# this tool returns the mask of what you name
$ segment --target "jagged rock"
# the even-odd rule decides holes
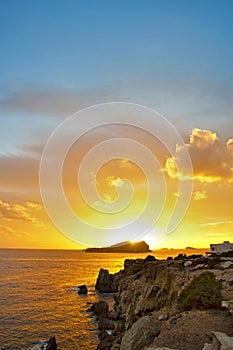
[[[119,307],[118,309],[116,305],[113,310],[109,311],[108,315],[108,319],[113,320],[118,320],[120,315],[120,312]]]
[[[78,294],[87,294],[88,292],[86,285],[82,285],[78,286]]]
[[[192,265],[193,263],[193,262],[189,260],[185,262],[184,265],[186,267],[188,267]]]
[[[228,300],[230,301],[222,301],[222,307],[228,308],[227,309],[231,312],[229,313],[233,314],[233,300]]]
[[[159,315],[158,316],[158,320],[161,321],[167,320],[169,318],[167,313],[163,313]]]
[[[57,349],[57,345],[55,336],[52,337],[51,336],[45,348],[45,350],[55,350]]]
[[[112,341],[112,337],[108,335],[107,335],[106,331],[105,334],[102,339],[98,345],[97,350],[109,350],[111,349]]]
[[[213,331],[215,332],[212,332],[214,336],[213,345],[213,350],[232,350],[233,348],[233,337],[230,337],[225,334],[226,333],[219,332]]]
[[[219,268],[221,269],[225,269],[232,268],[233,266],[233,261],[227,261],[220,263]]]
[[[135,314],[135,305],[134,303],[130,303],[127,310],[126,314],[125,329],[127,330],[131,328],[136,319]]]
[[[90,309],[90,311],[91,311],[97,315],[107,315],[109,309],[109,305],[104,301],[101,301],[93,303]]]
[[[145,297],[148,298],[155,298],[158,293],[158,292],[160,288],[156,285],[151,285],[150,287],[149,285],[145,293]]]
[[[101,293],[112,293],[116,292],[116,288],[113,282],[113,275],[108,273],[110,272],[109,271],[105,269],[100,269],[99,273],[95,287],[95,289]]]
[[[145,265],[145,263],[143,259],[126,259],[124,262],[124,266],[125,274],[129,276],[130,275],[134,275],[139,272],[143,270]]]
[[[203,348],[201,349],[204,350],[213,350],[212,344],[206,343],[205,343]]]
[[[135,322],[129,330],[125,332],[124,336],[123,336],[121,345],[120,350],[139,350],[143,349],[143,347],[150,345],[153,341],[155,337],[159,335],[160,329],[160,323],[153,315],[151,316],[146,316],[142,317],[136,322]]]
[[[114,329],[111,337],[104,343],[112,350],[114,349],[119,350],[119,345],[121,342],[121,350],[142,350],[144,345],[149,346],[149,349],[158,349],[148,343],[148,338],[154,340],[150,336],[150,331],[153,331],[153,322],[157,322],[161,321],[161,335],[166,338],[166,335],[163,330],[170,327],[175,330],[170,337],[168,342],[161,342],[160,334],[153,343],[157,346],[173,346],[181,350],[183,345],[188,344],[189,341],[193,341],[191,349],[197,349],[196,342],[200,345],[198,350],[202,348],[204,343],[208,344],[211,340],[211,331],[214,329],[221,331],[225,331],[231,336],[231,320],[226,317],[232,317],[228,311],[220,309],[216,312],[216,319],[218,319],[218,328],[214,328],[212,322],[215,318],[204,314],[196,323],[191,322],[186,330],[185,326],[186,318],[178,315],[179,309],[178,303],[180,294],[190,283],[192,279],[202,273],[204,269],[211,268],[217,279],[222,281],[222,288],[225,293],[224,298],[231,301],[233,293],[233,284],[232,271],[228,266],[225,271],[218,268],[221,263],[232,262],[231,260],[214,261],[213,267],[208,266],[209,261],[214,258],[199,257],[195,259],[183,259],[179,260],[164,261],[151,259],[129,259],[125,260],[124,269],[112,276],[107,270],[101,270],[98,279],[97,287],[99,291],[109,292],[116,292],[114,297],[115,301],[114,310],[103,316],[116,320]],[[208,321],[206,326],[200,327],[202,323],[202,317],[206,317]],[[192,334],[192,325],[195,324],[196,329],[194,334]],[[148,318],[152,317],[151,313],[153,313],[153,321],[147,322]],[[113,349],[113,346],[116,336],[117,340]],[[225,322],[220,322],[222,318]],[[179,340],[174,343],[174,339]],[[142,343],[146,341],[148,345]],[[220,315],[221,312],[226,315]],[[196,318],[196,310],[194,314]]]
[[[156,299],[154,298],[148,298],[141,296],[140,296],[136,305],[135,311],[135,315],[140,316],[146,313],[148,313],[154,311],[156,306]]]

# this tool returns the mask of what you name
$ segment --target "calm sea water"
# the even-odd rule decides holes
[[[113,254],[87,253],[80,251],[44,250],[0,250],[0,350],[18,350],[31,349],[42,340],[47,340],[50,336],[55,335],[57,340],[59,350],[92,350],[96,349],[98,341],[97,334],[97,326],[93,317],[86,311],[88,307],[87,303],[102,300],[111,301],[109,297],[100,296],[95,293],[94,286],[100,268],[109,269],[113,273],[121,269],[125,258],[145,257],[149,254]],[[77,286],[81,284],[86,284],[89,291],[87,296],[78,295]],[[178,251],[153,252],[156,257],[163,258],[169,255],[177,255]]]

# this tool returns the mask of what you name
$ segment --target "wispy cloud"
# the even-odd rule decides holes
[[[223,221],[211,222],[200,224],[198,225],[202,227],[215,226],[229,224],[233,224],[233,221],[229,220],[230,221]]]

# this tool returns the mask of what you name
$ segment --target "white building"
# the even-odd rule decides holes
[[[228,241],[224,241],[223,243],[219,244],[210,244],[210,253],[221,253],[229,251],[232,251],[233,249],[233,243],[231,243]]]

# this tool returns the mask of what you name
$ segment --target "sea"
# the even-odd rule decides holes
[[[96,350],[98,343],[98,336],[96,319],[88,310],[91,303],[101,300],[107,301],[111,308],[113,304],[113,295],[99,295],[95,290],[95,284],[100,268],[108,269],[110,273],[114,273],[122,269],[125,258],[144,258],[149,254],[91,253],[75,250],[48,250],[0,249],[0,350],[36,350],[53,335],[57,338],[58,350]],[[170,256],[176,256],[184,251],[163,249],[149,253],[160,259]],[[78,295],[78,285],[86,284],[88,291],[87,295]],[[192,250],[185,251],[187,255],[194,254],[205,254],[206,249]]]

